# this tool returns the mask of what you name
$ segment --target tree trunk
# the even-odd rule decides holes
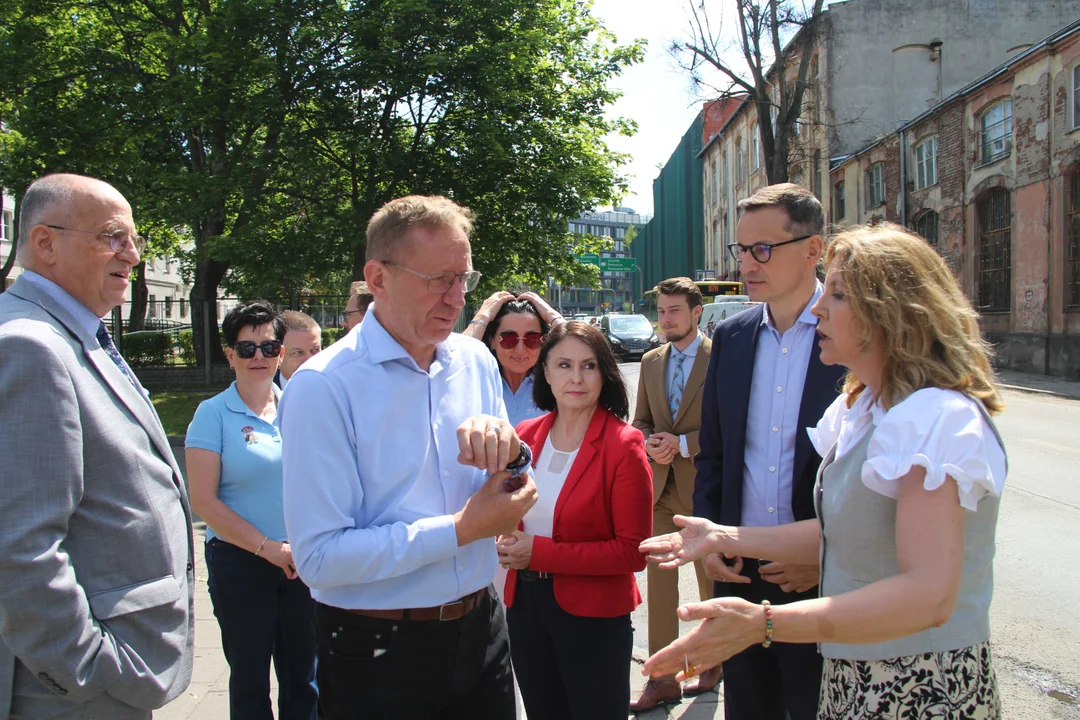
[[[146,279],[146,263],[144,259],[135,269],[134,280],[130,287],[131,291],[131,302],[126,332],[140,331],[144,329],[148,297],[148,291]]]
[[[217,310],[217,293],[218,287],[228,268],[227,264],[214,260],[201,260],[196,264],[193,287],[190,293],[193,340],[198,366],[205,366],[207,356],[204,306],[209,306],[209,331],[211,364],[215,364],[227,362],[220,341],[220,327]]]

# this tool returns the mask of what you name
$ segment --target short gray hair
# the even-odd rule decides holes
[[[45,215],[59,205],[71,204],[76,192],[69,176],[55,174],[42,177],[30,185],[19,204],[20,217],[18,231],[17,255],[21,256],[27,246],[32,228],[43,223]]]
[[[444,227],[460,231],[468,238],[472,232],[475,215],[469,208],[462,206],[443,196],[423,196],[413,195],[394,199],[382,206],[369,221],[366,233],[366,261],[384,261],[394,258],[399,242],[413,226],[430,227]]]

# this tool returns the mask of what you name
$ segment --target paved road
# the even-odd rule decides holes
[[[991,611],[993,640],[1006,720],[1080,720],[1080,531],[1080,401],[1011,392],[1006,393],[1008,408],[998,423],[1010,455],[1010,472],[999,518],[994,602]],[[224,720],[227,716],[227,668],[220,652],[220,637],[202,584],[197,603],[197,646],[194,683],[190,691],[155,716],[163,720]],[[669,714],[659,710],[639,716],[643,720],[666,718],[706,720],[723,717],[721,695],[709,694],[670,709]],[[644,604],[634,613],[635,653],[640,658],[647,652],[647,609]],[[621,367],[634,403],[639,373],[638,364],[625,364]],[[695,598],[696,586],[691,572],[684,568],[679,581],[682,598]],[[632,669],[632,684],[640,688],[639,664]],[[645,573],[638,575],[643,595],[646,588]],[[199,575],[205,579],[205,566],[199,562]]]

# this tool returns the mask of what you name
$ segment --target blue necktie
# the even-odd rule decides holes
[[[669,403],[672,419],[675,420],[684,390],[685,380],[683,368],[683,364],[686,358],[686,355],[672,348],[672,352],[675,357],[676,363],[669,395]]]
[[[138,385],[113,342],[104,323],[100,321],[96,337],[102,348],[135,389],[139,389]]]

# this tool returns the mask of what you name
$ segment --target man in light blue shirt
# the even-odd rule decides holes
[[[728,246],[733,258],[737,260],[750,298],[765,304],[725,320],[715,331],[703,402],[693,514],[730,526],[772,526],[813,518],[813,485],[820,459],[814,452],[805,429],[815,424],[836,397],[842,369],[822,365],[811,304],[823,293],[816,274],[823,250],[824,215],[819,201],[807,188],[787,183],[764,188],[739,204],[738,242]],[[815,646],[773,642],[768,648],[754,645],[723,663],[727,719],[810,720],[816,717],[823,663]],[[817,596],[818,567],[770,563],[768,558],[734,559],[730,567],[720,557],[706,558],[706,571],[723,584],[717,586],[717,595],[736,595],[753,602],[785,603]]]
[[[360,328],[307,362],[293,377],[280,407],[283,438],[285,521],[296,567],[315,597],[321,710],[328,720],[358,716],[514,718],[514,701],[503,610],[489,589],[498,563],[493,537],[513,531],[536,498],[535,486],[526,474],[522,488],[510,492],[507,471],[528,463],[528,452],[507,420],[497,363],[482,343],[452,333],[466,296],[480,278],[472,268],[470,247],[471,213],[445,198],[412,196],[388,202],[369,222],[365,277],[376,302]]]

